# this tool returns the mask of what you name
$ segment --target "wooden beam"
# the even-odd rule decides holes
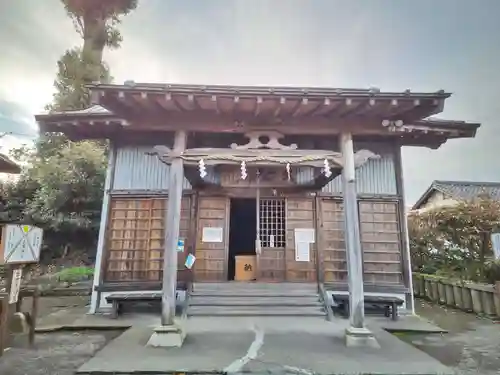
[[[214,104],[216,112],[219,115],[221,113],[218,102],[217,97],[216,95],[212,95],[211,98],[211,100]]]
[[[307,106],[308,102],[308,98],[302,98],[302,99],[297,105],[294,109],[293,114],[292,112],[292,117],[296,117],[300,115],[302,112],[303,108]]]
[[[176,299],[177,269],[177,252],[176,250],[179,236],[182,194],[182,185],[184,177],[184,169],[183,160],[179,157],[174,157],[170,165],[169,182],[169,193],[165,221],[164,258],[163,270],[162,293],[162,303],[161,326],[174,325]],[[173,150],[178,155],[186,149],[187,136],[185,131],[176,131]]]
[[[349,289],[350,327],[356,329],[364,329],[364,305],[363,274],[362,253],[360,235],[359,218],[357,202],[353,141],[351,133],[342,133],[340,137],[340,147],[343,159],[342,184],[343,193],[344,215],[346,254],[347,260]]]
[[[274,113],[274,117],[279,117],[280,114],[283,107],[286,102],[286,98],[285,97],[281,97],[278,104],[276,109]]]
[[[263,101],[262,97],[260,96],[258,96],[256,102],[255,101],[255,106],[253,114],[255,118],[256,117],[259,116],[261,109],[261,105]]]

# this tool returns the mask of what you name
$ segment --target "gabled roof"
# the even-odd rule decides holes
[[[459,181],[449,181],[435,180],[425,192],[417,201],[411,209],[419,209],[430,197],[436,190],[454,199],[461,200],[466,200],[475,198],[482,194],[488,194],[492,199],[496,199],[500,200],[500,182],[481,182]]]

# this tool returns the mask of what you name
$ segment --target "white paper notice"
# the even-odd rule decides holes
[[[309,262],[310,260],[310,244],[306,242],[296,242],[295,250],[296,254],[296,261],[305,262]]]
[[[17,302],[21,286],[22,278],[22,270],[19,268],[13,271],[11,288],[10,291],[9,300],[9,304],[12,304]]]
[[[314,243],[315,241],[315,233],[314,229],[310,228],[296,228],[295,231],[295,243]]]
[[[223,228],[219,227],[204,227],[202,233],[202,242],[223,242]]]

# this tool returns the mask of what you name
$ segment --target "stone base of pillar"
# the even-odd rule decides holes
[[[346,329],[345,335],[346,345],[348,347],[361,347],[380,348],[379,344],[372,332],[366,328],[358,328],[350,327]]]
[[[180,325],[174,324],[175,325],[163,326],[159,326],[155,328],[153,333],[146,345],[152,347],[181,347],[185,338],[186,334],[184,330]]]

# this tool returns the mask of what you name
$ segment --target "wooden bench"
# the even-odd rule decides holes
[[[391,296],[365,296],[364,299],[365,304],[370,304],[382,306],[384,309],[384,315],[388,317],[392,316],[392,320],[398,320],[398,306],[401,306],[404,302],[404,300],[400,298]],[[349,295],[335,295],[331,295],[338,304],[342,306],[344,315],[345,317],[349,317]]]
[[[162,292],[128,292],[126,293],[113,293],[109,295],[105,298],[107,302],[112,304],[112,313],[111,317],[115,319],[120,315],[122,308],[123,304],[127,303],[140,302],[148,302],[161,301],[162,297]],[[176,293],[176,300],[178,297],[178,293]]]

